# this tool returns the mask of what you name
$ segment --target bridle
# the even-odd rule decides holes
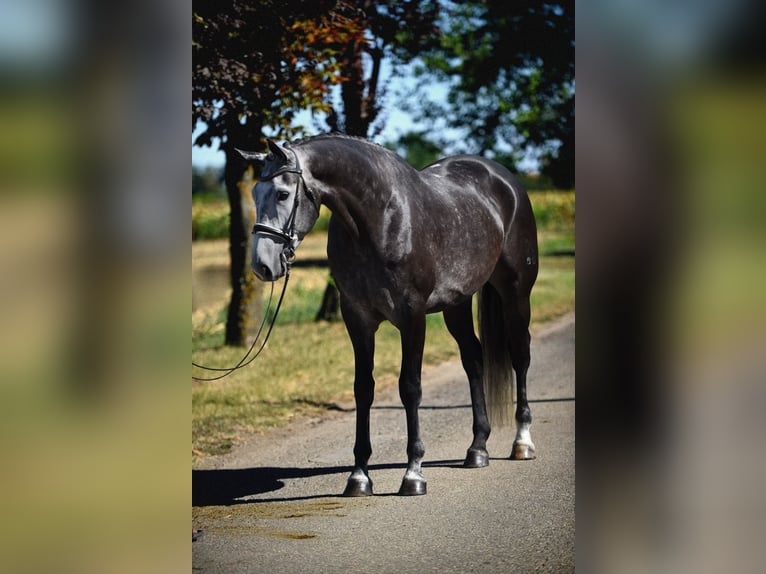
[[[200,381],[213,381],[221,379],[241,368],[245,367],[258,357],[265,347],[277,318],[286,290],[290,275],[290,270],[299,238],[295,232],[295,223],[299,200],[300,185],[303,183],[304,192],[316,210],[320,209],[316,199],[309,190],[303,177],[300,162],[294,150],[287,148],[292,152],[295,160],[295,167],[283,166],[271,174],[259,176],[260,181],[270,181],[279,176],[286,173],[293,173],[299,176],[296,184],[295,195],[292,209],[283,229],[260,223],[255,224],[252,231],[253,235],[262,234],[270,236],[284,242],[285,246],[280,256],[285,269],[285,279],[279,299],[264,339],[255,355],[248,359],[259,339],[266,322],[273,296],[275,282],[271,282],[271,290],[263,319],[252,344],[245,355],[234,367],[218,368],[205,366],[192,361],[193,366],[209,371],[223,372],[223,374],[211,377],[200,377],[192,376],[192,379]]]
[[[302,182],[305,194],[317,211],[319,211],[319,207],[315,198],[310,191],[304,179],[300,162],[294,150],[287,148],[292,152],[295,162],[295,167],[283,166],[270,174],[260,176],[260,181],[270,181],[279,176],[288,173],[298,174],[292,209],[283,229],[260,223],[255,224],[252,231],[252,235],[263,234],[284,242],[285,246],[282,253],[282,261],[288,271],[295,254],[295,250],[299,240],[295,232],[296,216],[299,203],[300,187]]]

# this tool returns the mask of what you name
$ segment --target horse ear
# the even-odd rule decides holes
[[[234,148],[245,160],[257,162],[264,162],[266,158],[267,154],[263,153],[244,151],[237,148]]]
[[[287,162],[287,156],[283,148],[280,147],[277,143],[270,139],[267,139],[268,146],[270,151],[274,154],[274,156],[278,158],[282,161]]]

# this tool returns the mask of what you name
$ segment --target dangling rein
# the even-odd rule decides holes
[[[262,352],[269,338],[279,312],[290,276],[290,269],[295,253],[295,246],[298,240],[295,231],[295,222],[299,201],[299,192],[300,184],[303,183],[304,191],[314,207],[318,212],[319,206],[315,199],[308,189],[303,178],[301,166],[296,153],[292,150],[296,167],[284,166],[268,176],[261,176],[261,181],[268,181],[285,173],[294,173],[300,176],[296,183],[295,195],[292,210],[283,230],[267,225],[259,223],[254,224],[252,233],[269,235],[285,243],[281,258],[285,268],[285,279],[279,299],[273,316],[264,340],[255,355],[248,359],[258,341],[266,321],[273,297],[274,283],[271,283],[271,289],[266,311],[253,343],[243,358],[233,367],[223,368],[207,367],[191,361],[193,366],[209,371],[224,373],[213,377],[198,377],[192,376],[192,380],[205,381],[213,381],[221,379],[239,369],[247,366]]]
[[[266,309],[264,313],[263,318],[253,342],[247,352],[235,366],[223,368],[211,367],[205,366],[192,361],[192,365],[201,369],[214,372],[223,372],[219,376],[203,377],[192,376],[192,380],[203,381],[212,381],[219,380],[229,375],[237,370],[247,366],[260,355],[267,343],[277,318],[286,290],[290,275],[290,261],[285,259],[286,273],[281,293],[275,310],[264,339],[256,353],[251,358],[250,356],[258,342],[266,322],[272,302],[274,289],[274,282],[271,283],[271,289]]]

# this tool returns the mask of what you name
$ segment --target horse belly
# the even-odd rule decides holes
[[[426,309],[427,313],[435,313],[456,305],[464,301],[469,298],[482,287],[486,280],[482,278],[471,281],[462,281],[452,280],[444,281],[435,286],[434,290],[430,294],[426,303]]]
[[[468,230],[472,232],[451,233],[443,235],[434,234],[434,244],[430,247],[435,263],[433,288],[427,300],[428,312],[436,312],[464,301],[478,291],[489,279],[496,267],[502,251],[503,241],[503,228],[492,216],[481,218],[477,210],[474,214],[475,220],[470,225],[456,226],[456,229]]]

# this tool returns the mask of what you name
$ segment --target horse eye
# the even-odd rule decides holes
[[[289,196],[289,191],[282,191],[278,192],[278,199],[279,201],[283,201],[287,199]]]

